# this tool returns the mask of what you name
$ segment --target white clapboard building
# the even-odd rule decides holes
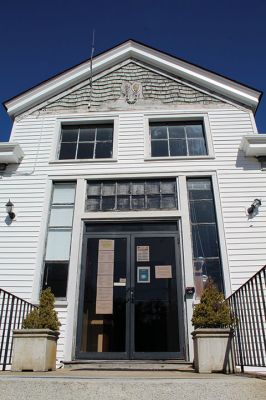
[[[190,63],[134,41],[129,40],[62,73],[5,102],[6,111],[14,121],[9,143],[0,143],[0,288],[36,305],[41,289],[50,286],[56,298],[56,307],[62,324],[58,348],[58,361],[105,359],[168,359],[193,360],[191,315],[193,306],[198,300],[207,279],[211,278],[227,297],[265,265],[266,246],[266,170],[266,136],[258,134],[254,115],[259,104],[261,92]],[[6,202],[12,207],[6,211]]]

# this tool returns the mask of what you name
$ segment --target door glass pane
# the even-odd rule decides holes
[[[126,340],[126,276],[127,254],[127,238],[107,238],[103,236],[101,239],[97,238],[89,238],[87,241],[87,249],[85,279],[84,298],[83,302],[81,344],[81,352],[94,352],[98,353],[109,352],[125,352]],[[108,245],[108,250],[104,250],[104,240]]]
[[[176,272],[175,237],[147,237],[147,238],[135,238],[135,263],[134,267],[135,277],[135,291],[134,295],[135,311],[134,331],[135,341],[135,352],[180,352],[178,320],[177,289]],[[144,281],[140,282],[142,276],[138,276],[138,267],[145,271],[145,267],[148,268],[150,278],[146,283],[144,274]]]

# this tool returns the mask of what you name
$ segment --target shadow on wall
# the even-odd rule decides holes
[[[239,149],[237,155],[236,164],[236,168],[241,168],[245,170],[261,170],[261,165],[259,161],[254,157],[246,157],[244,152],[243,151]]]

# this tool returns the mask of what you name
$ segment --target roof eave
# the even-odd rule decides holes
[[[262,92],[256,90],[238,83],[209,71],[154,49],[148,47],[131,39],[93,58],[93,76],[110,67],[131,57],[152,65],[157,68],[191,81],[210,90],[221,94],[245,105],[255,111],[259,103]],[[63,91],[78,84],[90,76],[90,59],[76,66],[27,91],[4,103],[8,113],[12,118],[43,102]]]

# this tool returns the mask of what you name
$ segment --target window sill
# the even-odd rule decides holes
[[[92,163],[113,162],[117,162],[117,159],[112,158],[108,159],[103,158],[99,158],[97,159],[77,159],[59,160],[54,160],[49,162],[49,164],[53,165],[54,164],[71,164],[88,163]]]
[[[208,156],[184,156],[166,157],[147,157],[143,160],[146,161],[167,161],[186,160],[208,160],[215,159],[215,157],[210,155],[206,155]]]

